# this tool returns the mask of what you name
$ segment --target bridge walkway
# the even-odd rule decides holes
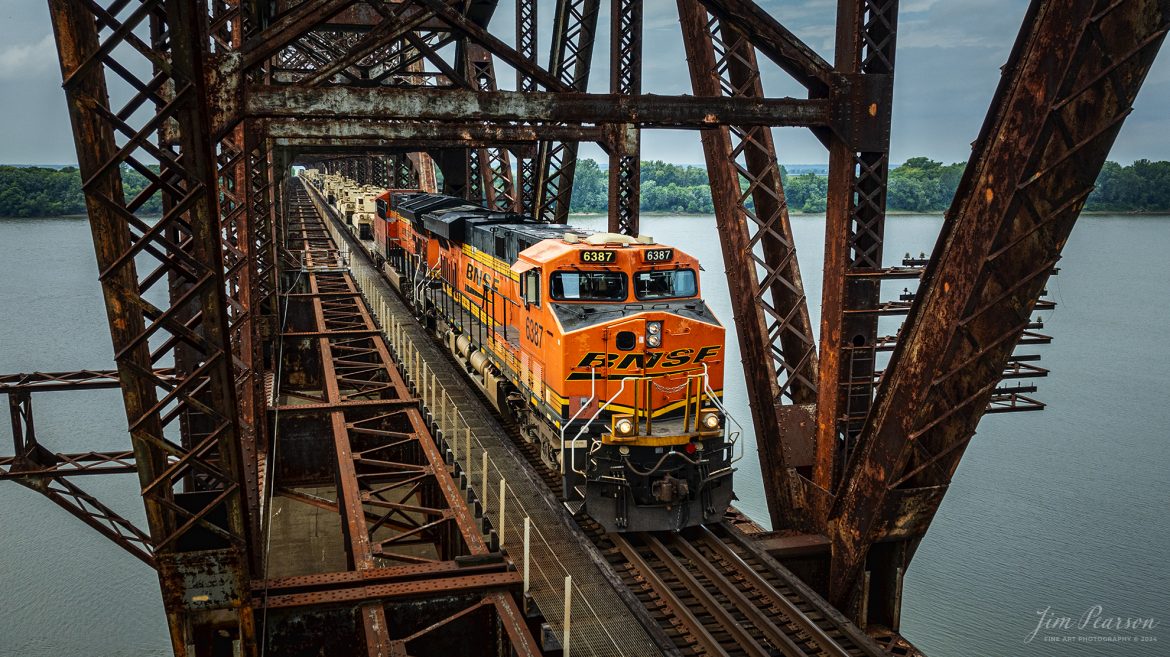
[[[350,250],[342,255],[385,329],[404,377],[416,388],[444,440],[455,475],[469,484],[491,525],[492,537],[521,568],[524,554],[524,517],[530,518],[530,582],[528,593],[543,614],[558,642],[563,637],[566,577],[571,575],[570,627],[571,655],[636,657],[675,652],[673,644],[613,572],[590,539],[573,522],[537,472],[532,469],[489,404],[451,359],[448,351],[419,324],[389,283],[357,248],[356,239],[334,220],[329,226],[339,244],[347,244]],[[501,520],[500,488],[505,490]],[[327,212],[327,205],[314,198],[320,209]],[[485,487],[484,453],[487,467]]]

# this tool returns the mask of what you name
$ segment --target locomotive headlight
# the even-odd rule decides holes
[[[662,322],[658,321],[655,321],[646,323],[646,343],[649,347],[656,348],[661,346],[662,338]]]
[[[635,428],[631,417],[627,416],[619,416],[614,419],[613,428],[613,432],[615,436],[626,437],[633,435]]]
[[[705,429],[713,431],[719,428],[721,424],[721,419],[718,412],[708,412],[701,417],[700,422]]]

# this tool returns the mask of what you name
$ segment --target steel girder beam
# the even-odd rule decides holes
[[[365,152],[375,148],[420,150],[450,148],[485,147],[494,144],[532,144],[551,135],[587,140],[605,138],[606,131],[598,127],[575,127],[565,126],[543,127],[516,125],[473,124],[465,126],[439,123],[350,121],[321,119],[306,120],[286,119],[274,119],[265,121],[268,136],[275,140],[278,146],[324,147],[322,151],[336,153],[350,151]]]
[[[367,165],[370,175],[371,184],[380,188],[385,189],[390,188],[390,180],[389,176],[390,170],[387,158],[379,156],[367,155]]]
[[[750,0],[700,0],[709,13],[719,18],[723,23],[733,26],[746,34],[752,45],[810,91],[815,96],[825,96],[834,82],[836,71],[814,51],[783,26],[769,13]]]
[[[491,208],[501,210],[513,210],[516,206],[516,200],[509,154],[505,147],[497,146],[469,150],[468,167],[469,193],[468,198]],[[468,44],[465,49],[466,67],[466,78],[474,91],[491,93],[497,91],[494,63],[491,53],[478,44]]]
[[[910,313],[879,389],[829,524],[832,551],[831,598],[842,610],[856,605],[859,580],[866,569],[875,569],[874,581],[889,580],[888,569],[904,567],[932,519],[1045,284],[1170,25],[1170,4],[1163,0],[1078,0],[1066,3],[1032,2]],[[894,540],[893,559],[873,556],[876,540]]]
[[[102,382],[79,380],[62,389],[46,380],[7,388],[14,456],[0,458],[0,481],[14,481],[42,495],[151,567],[155,567],[151,538],[147,533],[68,479],[76,476],[104,474],[132,474],[136,472],[133,451],[102,453],[55,454],[41,445],[36,434],[32,403],[32,391],[67,390],[82,390],[115,387]]]
[[[305,120],[323,118],[409,121],[424,118],[429,122],[468,124],[483,122],[505,124],[509,122],[584,124],[635,124],[645,127],[682,128],[704,128],[727,124],[750,126],[826,127],[831,121],[828,101],[821,99],[770,98],[738,95],[715,97],[636,95],[614,92],[609,94],[488,91],[445,89],[402,89],[347,87],[312,88],[270,85],[251,87],[245,107],[248,118]]]
[[[514,186],[515,208],[519,213],[535,214],[537,204],[539,177],[539,155],[536,151],[515,149],[512,153],[516,160],[516,177]],[[515,18],[516,28],[516,47],[519,54],[535,67],[538,56],[538,5],[536,0],[516,0]],[[532,93],[537,91],[535,80],[518,68],[516,74],[516,90],[523,93]]]
[[[278,315],[278,282],[279,270],[277,254],[277,191],[284,173],[274,166],[272,146],[262,133],[260,126],[253,122],[247,122],[245,126],[244,143],[247,160],[248,187],[245,194],[248,209],[253,251],[256,261],[254,284],[254,328],[258,334],[258,343],[263,344],[265,338],[273,334]],[[264,363],[263,369],[271,369],[271,357],[265,358],[262,353],[258,362]],[[266,440],[259,440],[261,446],[266,445]]]
[[[538,8],[536,0],[516,0],[515,20],[516,36],[516,49],[520,56],[529,62],[531,66],[537,66],[538,38]],[[533,92],[537,90],[536,81],[522,69],[516,69],[516,90],[522,92]]]
[[[353,180],[362,185],[370,184],[370,172],[368,168],[368,161],[366,157],[357,157],[351,158],[354,168],[354,176]]]
[[[610,141],[608,176],[608,227],[610,232],[637,236],[639,231],[640,179],[640,128],[632,122],[613,126],[614,134]],[[641,95],[643,0],[611,0],[610,93],[620,98]]]
[[[809,415],[808,406],[816,400],[816,350],[771,132],[769,127],[726,125],[701,132],[735,317],[772,522],[776,528],[802,524],[806,514],[793,461],[784,440],[796,440],[796,434],[781,429],[796,414]],[[705,99],[724,95],[749,99],[763,96],[754,50],[744,34],[714,18],[695,0],[679,0],[678,6],[695,95]]]
[[[361,601],[416,598],[421,594],[439,594],[513,589],[522,582],[521,574],[509,569],[507,562],[500,561],[476,566],[465,566],[451,561],[373,569],[361,573],[352,572],[282,578],[268,581],[267,606],[273,609]],[[420,576],[427,578],[420,583]]]
[[[522,54],[495,37],[469,17],[441,0],[416,0],[428,7],[454,30],[463,34],[468,40],[481,46],[514,68],[521,70],[549,91],[566,91],[573,88],[560,77],[549,71],[534,65]]]
[[[265,255],[257,252],[257,239],[264,217],[255,213],[251,206],[251,175],[244,126],[241,122],[217,143],[219,229],[222,237],[227,319],[238,409],[239,447],[242,460],[244,493],[248,496],[248,508],[260,509],[260,454],[267,442],[267,402],[264,392],[263,338],[260,328],[262,312],[259,301],[263,288],[260,264]],[[260,516],[255,512],[247,517],[251,545],[260,545]],[[184,351],[189,358],[176,359],[177,367],[192,370],[198,366],[198,355]],[[180,286],[172,291],[172,298],[183,295],[183,281],[177,277],[172,278]],[[261,567],[258,560],[252,566]]]
[[[33,391],[51,391],[82,390],[108,388],[116,388],[120,386],[117,370],[77,370],[79,371],[45,373],[41,372],[0,375],[0,393],[22,390]],[[161,369],[156,371],[156,375],[161,378],[173,376],[174,372],[170,369]]]
[[[839,4],[837,38],[836,69],[846,82],[833,88],[838,103],[853,108],[855,115],[831,135],[829,147],[830,166],[822,305],[820,366],[818,388],[815,482],[818,488],[834,494],[871,404],[876,380],[878,313],[870,312],[879,306],[883,268],[883,248],[898,0],[845,0]],[[829,498],[818,498],[817,514],[827,514]],[[871,122],[859,120],[864,108],[870,108]],[[843,96],[865,94],[849,101]]]
[[[381,4],[374,4],[383,14],[383,19],[364,33],[354,32],[336,33],[330,44],[336,47],[331,53],[326,47],[313,50],[316,55],[327,54],[326,61],[308,71],[296,81],[307,86],[317,86],[332,81],[336,76],[343,75],[350,82],[361,82],[370,78],[370,70],[376,62],[386,60],[388,54],[397,54],[400,60],[397,67],[391,67],[384,77],[402,72],[404,63],[422,55],[411,41],[413,30],[424,27],[424,23],[433,18],[434,12],[414,3],[402,3],[392,10]]]
[[[318,24],[327,22],[351,5],[355,4],[355,0],[325,0],[317,3],[301,3],[282,13],[257,36],[250,37],[242,50],[242,65],[245,70],[261,65],[290,43]]]
[[[418,71],[407,73],[411,66],[451,40],[449,24],[435,18],[433,11],[411,3],[363,3],[355,7],[352,1],[300,4],[280,13],[263,31],[250,36],[241,58],[243,70],[248,72],[271,65],[271,80],[278,82],[290,82],[317,85],[339,80],[347,84],[445,84],[444,74],[424,74]],[[359,9],[364,11],[340,24],[338,15]]]
[[[132,451],[67,453],[51,453],[46,450],[43,454],[48,458],[41,460],[31,461],[22,456],[0,457],[0,480],[28,477],[66,477],[108,474],[131,474],[137,472]]]
[[[560,83],[568,90],[583,92],[587,89],[596,32],[600,0],[558,0],[554,18],[549,69]],[[539,145],[537,169],[538,173],[535,213],[538,219],[565,224],[569,213],[578,148],[578,141],[558,141],[549,139]]]
[[[414,169],[412,160],[405,154],[395,154],[391,159],[393,171],[392,172],[391,187],[399,189],[406,189],[415,188],[419,187],[418,172]]]
[[[289,370],[289,385],[282,390],[306,403],[285,406],[284,422],[318,416],[331,435],[336,458],[334,474],[338,495],[334,507],[340,512],[350,571],[264,583],[266,605],[271,608],[351,602],[359,605],[369,654],[407,654],[404,647],[434,639],[418,632],[404,639],[392,637],[401,621],[392,614],[397,599],[404,596],[454,605],[452,616],[428,624],[441,626],[468,609],[462,598],[494,615],[493,626],[507,632],[496,648],[527,656],[539,653],[511,594],[521,581],[487,546],[409,387],[395,366],[390,347],[353,277],[344,269],[339,249],[326,226],[329,210],[304,187],[296,190],[288,224],[289,249],[297,253],[304,285],[292,294],[294,324],[288,334],[313,345],[319,371],[297,374]],[[454,560],[466,554],[496,565],[468,569]],[[303,383],[291,386],[293,376]]]
[[[257,139],[255,122],[238,121],[235,125],[225,126],[217,132],[216,156],[219,218],[227,305],[226,309],[238,408],[239,448],[242,460],[243,485],[250,509],[260,509],[261,467],[268,444],[267,400],[264,387],[265,353],[264,342],[275,314],[271,299],[276,290],[275,247],[271,227],[272,215],[264,197],[268,190],[264,181],[268,174],[262,137]],[[240,0],[225,0],[207,4],[210,45],[205,72],[221,70],[238,52],[244,39],[245,21],[255,30],[256,20],[246,20]],[[261,541],[260,513],[250,513],[247,518],[250,545],[259,545]],[[199,356],[184,349],[176,360],[176,367],[198,367]],[[172,277],[172,299],[183,295],[185,285],[180,277]],[[252,553],[254,569],[263,567],[258,551]],[[207,83],[210,90],[217,81],[217,77],[208,73]],[[256,77],[263,79],[264,71],[256,71]],[[208,99],[219,94],[209,90]]]
[[[429,154],[421,152],[413,152],[408,154],[408,160],[414,185],[423,191],[433,193],[437,192],[437,185],[435,167],[432,158]]]
[[[490,173],[487,169],[488,164],[484,148],[466,148],[460,153],[453,149],[447,150],[445,154],[457,155],[463,165],[462,178],[464,182],[461,189],[449,188],[446,193],[461,196],[478,205],[485,205],[484,179],[490,179]],[[444,168],[444,182],[451,178]],[[440,156],[440,163],[445,159]]]
[[[186,655],[195,635],[214,627],[254,647],[252,615],[245,602],[250,558],[247,497],[241,489],[245,480],[241,453],[221,238],[218,219],[217,179],[204,73],[208,64],[207,17],[191,0],[148,1],[128,7],[118,2],[107,8],[74,0],[49,0],[110,328],[149,529],[175,655]],[[133,167],[148,179],[148,188],[135,198],[126,198],[119,178],[123,166]],[[110,74],[129,83],[130,99],[122,109],[111,108],[106,80]],[[164,216],[152,226],[133,215],[156,192],[164,197]],[[186,360],[173,379],[159,379],[153,368],[171,358]],[[161,308],[151,302],[160,281],[182,294]],[[133,71],[154,68],[154,77],[143,79]],[[155,161],[161,164],[161,175],[147,166]]]

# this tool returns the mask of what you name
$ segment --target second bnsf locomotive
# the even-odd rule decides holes
[[[525,440],[537,443],[544,462],[562,474],[565,502],[574,512],[583,508],[609,531],[673,530],[722,518],[731,501],[735,439],[721,401],[725,361],[725,330],[700,296],[699,261],[680,250],[642,238],[551,225],[517,214],[489,210],[454,197],[409,190],[387,190],[377,197],[372,239],[361,240],[390,279],[500,412],[514,418]]]

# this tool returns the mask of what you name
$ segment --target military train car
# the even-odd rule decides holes
[[[722,403],[726,331],[701,297],[699,262],[689,254],[653,240],[547,224],[519,214],[489,210],[455,197],[404,189],[382,191],[376,198],[373,229],[367,233],[351,222],[350,227],[422,321],[433,330],[500,413],[513,417],[525,440],[539,444],[543,461],[562,474],[565,503],[575,512],[583,509],[610,531],[674,530],[721,519],[732,499],[732,477],[737,438]],[[313,172],[305,177],[324,194],[344,185]]]

